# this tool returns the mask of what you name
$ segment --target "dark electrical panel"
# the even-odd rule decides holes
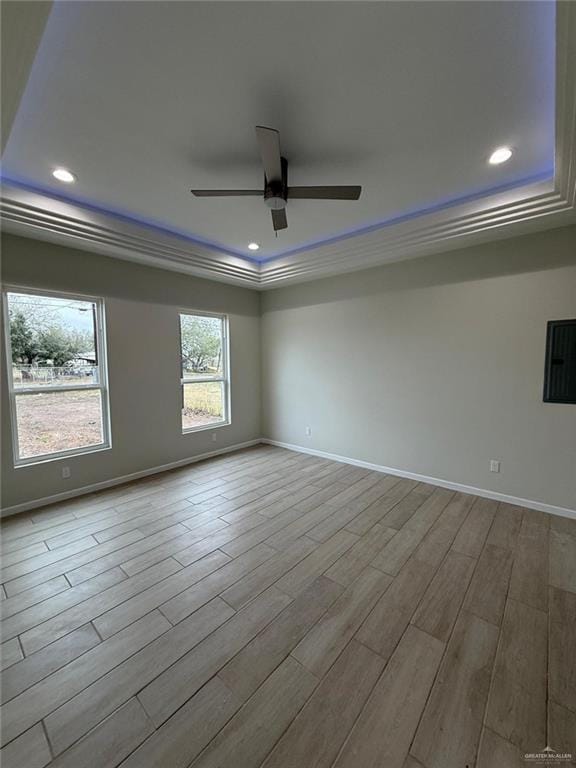
[[[547,333],[544,390],[544,402],[576,404],[576,320],[548,321]]]

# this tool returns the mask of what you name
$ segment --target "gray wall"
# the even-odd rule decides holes
[[[2,506],[6,507],[103,481],[254,439],[260,437],[260,372],[259,295],[253,291],[152,268],[38,241],[6,235],[2,239],[3,279],[6,284],[83,293],[105,297],[112,428],[112,450],[14,469],[5,381],[5,354],[2,350]],[[215,444],[211,439],[212,431],[181,434],[180,414],[178,310],[182,308],[227,313],[230,319],[232,424],[213,430],[217,437]],[[71,467],[72,475],[68,481],[61,478],[61,467],[64,462]]]
[[[4,507],[52,495],[264,436],[280,441],[567,508],[576,508],[576,406],[543,404],[542,389],[546,320],[576,316],[576,227],[569,227],[263,293],[261,302],[256,292],[23,238],[3,237],[3,278],[11,284],[104,296],[106,300],[113,449],[65,460],[72,470],[70,481],[60,478],[62,460],[14,470],[5,385],[2,397],[2,478]],[[180,432],[177,314],[182,307],[230,314],[232,386],[232,425],[215,430],[218,442],[212,444],[210,431],[184,435]],[[491,457],[503,462],[499,476],[487,471]],[[313,429],[311,439],[304,436],[307,424]]]
[[[570,227],[485,245],[264,293],[262,308],[264,434],[271,439],[575,510],[576,506],[576,405],[543,404],[542,397],[546,321],[576,316],[576,228]],[[489,459],[502,461],[501,474],[489,473]],[[307,424],[313,429],[311,439],[304,436]]]

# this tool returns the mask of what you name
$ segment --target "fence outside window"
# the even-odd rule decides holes
[[[76,384],[81,385],[87,385],[98,384],[98,366],[85,364],[62,366],[12,364],[14,388],[18,389],[29,386],[52,386]]]

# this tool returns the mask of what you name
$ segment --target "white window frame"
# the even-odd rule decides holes
[[[211,382],[217,382],[223,384],[223,420],[213,423],[186,428],[182,426],[182,412],[180,416],[182,434],[186,434],[228,426],[231,422],[230,391],[229,358],[229,320],[227,315],[214,313],[180,309],[178,313],[179,364],[180,370],[180,402],[184,404],[184,385]],[[185,315],[206,318],[217,318],[221,320],[222,336],[222,374],[218,376],[208,376],[202,375],[197,377],[183,376],[182,359],[181,316]]]
[[[10,411],[14,465],[17,468],[111,449],[111,436],[105,319],[105,310],[104,299],[80,294],[74,294],[63,291],[52,291],[11,285],[2,287],[2,295],[7,377]],[[10,326],[8,295],[13,293],[90,302],[95,304],[95,342],[98,365],[98,384],[44,386],[15,388],[12,373],[12,360]],[[103,441],[99,444],[22,458],[20,458],[16,403],[16,396],[53,392],[80,391],[96,390],[100,391]]]

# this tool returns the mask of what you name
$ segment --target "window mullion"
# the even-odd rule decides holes
[[[104,391],[104,386],[94,384],[92,385],[79,385],[43,386],[37,387],[15,388],[13,393],[16,395],[24,395],[48,393],[66,392],[75,391],[91,391],[95,390]]]
[[[181,378],[181,385],[188,384],[193,384],[226,382],[226,378],[222,377],[218,377],[216,378],[205,378],[201,379]]]

